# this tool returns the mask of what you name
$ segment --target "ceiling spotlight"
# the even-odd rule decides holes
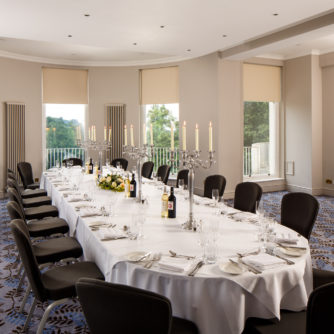
[[[68,37],[71,38],[73,36],[69,34]]]
[[[187,52],[190,52],[191,50],[192,49],[187,49]]]
[[[133,45],[137,45],[136,41],[134,44],[133,42]]]
[[[225,38],[228,36],[225,34],[223,34],[222,37]]]
[[[160,28],[165,28],[165,25],[161,25]]]
[[[280,14],[276,13],[271,14],[274,16],[278,16]]]
[[[85,17],[90,17],[90,14],[86,13],[88,14],[84,14]]]

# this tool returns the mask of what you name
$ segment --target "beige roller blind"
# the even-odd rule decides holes
[[[158,104],[179,103],[179,82],[178,67],[173,66],[173,67],[160,68],[156,69],[147,69],[141,70],[141,104]]]
[[[249,64],[243,64],[243,89],[244,101],[254,101],[275,102],[279,102],[281,99],[281,68],[277,66],[272,66]]]
[[[87,86],[88,72],[87,70],[59,69],[60,68],[43,68],[43,103],[70,104],[88,104]]]

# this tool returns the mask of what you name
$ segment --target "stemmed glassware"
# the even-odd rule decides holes
[[[212,189],[212,197],[214,200],[214,206],[216,207],[218,206],[219,198],[219,189]]]

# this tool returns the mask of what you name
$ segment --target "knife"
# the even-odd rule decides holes
[[[188,274],[188,276],[194,276],[197,272],[204,264],[204,262],[203,261],[199,261],[196,265],[193,270],[191,270]]]

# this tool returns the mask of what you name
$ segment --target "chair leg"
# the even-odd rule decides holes
[[[29,283],[27,288],[26,291],[26,292],[22,301],[21,304],[19,311],[21,313],[23,312],[24,308],[24,307],[29,296],[30,295],[31,287],[30,283]]]
[[[16,290],[18,293],[20,289],[21,291],[21,287],[24,281],[26,274],[25,270],[22,275],[17,288]]]
[[[20,277],[21,273],[23,269],[23,263],[21,263],[18,270],[17,277]]]
[[[42,334],[43,332],[44,327],[48,317],[51,311],[54,307],[64,303],[69,300],[70,300],[69,298],[65,298],[63,299],[57,300],[50,304],[46,309],[41,320],[37,330],[36,334]]]
[[[23,328],[23,332],[27,332],[26,331],[29,325],[31,318],[36,306],[37,300],[35,297],[32,305],[30,309],[27,317]]]

